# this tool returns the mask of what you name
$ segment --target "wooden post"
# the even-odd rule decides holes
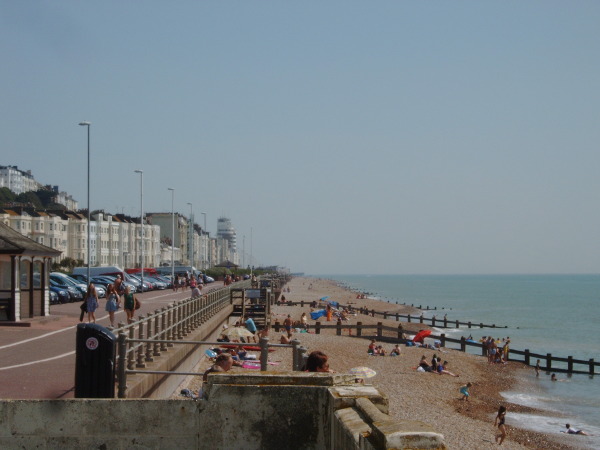
[[[275,332],[279,332],[280,326],[280,322],[277,320],[276,319],[274,326]]]
[[[444,322],[444,328],[447,328],[447,319],[445,316],[443,320]]]
[[[358,337],[362,336],[362,322],[358,321],[360,322],[357,322],[357,335]]]
[[[462,336],[461,339],[461,344],[460,342],[461,347],[461,351],[464,352],[466,351],[466,340],[464,336]]]
[[[547,371],[551,371],[552,363],[552,356],[549,352],[547,355],[546,362],[546,369]]]
[[[594,360],[595,359],[591,358],[589,360],[589,373],[590,375],[594,375],[594,368],[595,370]]]
[[[446,337],[445,333],[442,333],[440,337],[441,345],[442,348],[445,347],[446,341]]]
[[[530,364],[530,351],[529,349],[525,349],[524,352],[525,353],[524,357],[524,361],[525,365],[529,366]]]
[[[377,336],[379,339],[382,335],[382,324],[383,323],[379,322],[377,324]]]
[[[295,339],[291,341],[293,348],[292,347],[293,357],[293,371],[300,371],[300,366],[298,348],[300,347],[300,343],[301,342],[296,339]]]
[[[139,368],[145,368],[144,357],[144,347],[143,343],[138,343],[137,356],[137,360],[136,367]],[[138,339],[144,339],[144,325],[145,325],[144,321],[140,321],[139,323],[138,334]]]
[[[483,328],[484,327],[482,322],[481,324],[480,322],[480,328]]]
[[[158,330],[160,329],[160,318],[159,316],[160,310],[156,309],[154,313],[154,335],[156,340],[160,339],[161,336]],[[153,351],[153,356],[160,356],[161,354],[160,349],[160,345],[157,341],[156,343],[155,341]]]
[[[471,327],[471,323],[469,320],[468,325],[469,330]]]
[[[315,334],[320,334],[320,331],[321,325],[320,321],[317,321],[315,324]]]
[[[342,323],[341,320],[338,320],[336,326],[336,335],[341,336],[342,329],[341,327]]]
[[[397,313],[395,315],[397,323],[399,320],[399,314]]]
[[[261,350],[260,353],[260,357],[261,371],[266,371],[268,366],[268,345],[269,339],[265,337],[261,337],[259,341],[259,345]]]
[[[422,324],[424,322],[424,318],[422,313],[419,317],[419,322]]]
[[[403,329],[402,325],[398,325],[398,340],[403,339]]]
[[[152,362],[155,360],[152,356],[153,344],[149,342],[145,344],[146,348],[146,352],[145,359],[146,362]],[[151,318],[151,314],[147,312],[146,318],[147,316],[147,339],[152,339],[151,330],[151,325],[152,323]]]
[[[118,364],[117,368],[118,380],[118,398],[126,398],[126,391],[127,387],[126,382],[126,364],[127,344],[126,337],[125,333],[121,331],[118,337]]]
[[[459,326],[459,322],[460,321],[456,320],[456,324],[455,328],[457,328],[458,330]]]
[[[387,311],[383,313],[383,319],[387,319]]]
[[[408,317],[408,323],[412,322],[411,321],[411,316],[409,312]]]
[[[568,356],[568,373],[572,373],[573,371],[573,358],[572,356]]]
[[[436,321],[435,316],[433,316],[431,320],[431,326],[434,327],[435,327]]]

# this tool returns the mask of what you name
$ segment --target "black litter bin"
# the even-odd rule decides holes
[[[90,323],[88,324],[78,324],[76,338],[75,397],[80,398],[114,398],[115,392],[115,380],[116,336],[107,329],[97,324]]]

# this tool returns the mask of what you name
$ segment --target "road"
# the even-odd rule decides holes
[[[0,327],[0,399],[45,399],[74,398],[74,392],[76,326],[79,322],[80,302],[50,306],[50,316],[28,320],[30,327]],[[170,289],[137,294],[143,305],[136,315],[144,315],[178,300],[189,298],[190,290],[174,292]],[[100,299],[100,308],[96,311],[97,323],[104,326],[109,326],[108,313],[104,312],[105,299]],[[223,287],[222,282],[215,282],[204,288],[203,292]],[[126,322],[125,314],[121,308],[116,314],[116,322]]]

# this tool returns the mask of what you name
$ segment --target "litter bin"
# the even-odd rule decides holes
[[[115,392],[115,376],[116,336],[106,328],[93,323],[85,324],[80,323],[77,327],[76,340],[75,394],[75,398],[114,398]]]

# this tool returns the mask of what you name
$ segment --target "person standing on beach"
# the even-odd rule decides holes
[[[291,334],[292,324],[291,314],[290,316],[289,313],[283,323],[283,325],[288,334]]]
[[[539,377],[540,369],[540,360],[538,359],[535,367],[536,377]]]
[[[256,344],[256,336],[257,328],[252,318],[247,315],[245,317],[245,326],[248,331],[252,333],[253,340]]]
[[[459,400],[463,400],[468,401],[470,395],[469,393],[469,389],[472,385],[469,381],[467,384],[460,387],[460,390],[459,390],[462,395],[461,399]]]
[[[494,426],[497,426],[499,430],[495,437],[495,442],[501,445],[505,438],[507,433],[505,422],[505,416],[508,409],[504,406],[500,406],[497,415],[495,419]]]

